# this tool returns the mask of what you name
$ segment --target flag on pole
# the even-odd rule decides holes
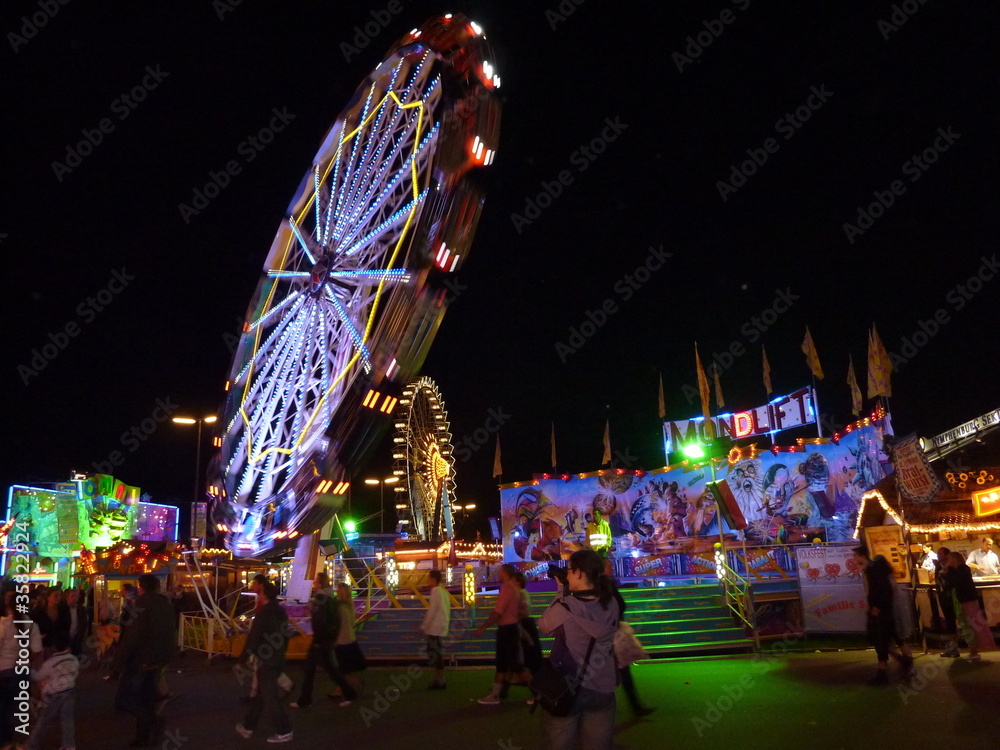
[[[698,353],[697,343],[695,343],[696,364],[699,392],[703,417],[707,424],[706,432],[710,437],[714,438],[714,426],[711,421],[710,392],[707,378]]]
[[[767,357],[765,348],[762,345],[763,382],[768,396],[771,396],[773,390],[770,376],[771,370]]]
[[[499,436],[497,435],[494,461],[493,474],[494,477],[502,476],[501,451],[499,440]]]
[[[891,383],[892,363],[873,323],[872,330],[872,336],[881,365],[884,386],[882,394],[887,398],[891,397]]]
[[[551,465],[554,470],[557,466],[556,439],[555,441],[554,421],[551,424]]]
[[[880,344],[876,345],[872,330],[868,332],[868,398],[873,399],[879,396],[888,396],[888,390],[886,374],[884,370],[884,361],[879,351]]]
[[[609,420],[607,420],[605,428],[603,442],[604,450],[601,465],[609,464],[611,461],[611,448],[610,443]]]
[[[813,375],[818,379],[822,380],[824,376],[815,346],[809,329],[806,326],[806,334],[800,349],[806,354],[807,363]]]
[[[862,395],[857,382],[854,369],[852,357],[849,357],[849,368],[847,378],[847,383],[850,387],[852,407],[852,412],[856,417],[860,417],[862,406]]]
[[[725,405],[723,395],[721,390],[721,386],[718,366],[717,365],[713,367],[713,369],[715,396],[717,404],[717,408],[721,411]]]
[[[661,420],[665,419],[666,412],[662,374],[660,372],[659,381],[658,406],[658,415]]]

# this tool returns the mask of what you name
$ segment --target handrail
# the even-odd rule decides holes
[[[715,543],[715,559],[718,580],[726,596],[726,606],[752,631],[756,650],[760,648],[760,640],[756,622],[752,590],[749,580],[745,580],[728,564],[721,544]]]

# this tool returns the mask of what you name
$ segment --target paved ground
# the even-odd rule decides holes
[[[874,667],[873,651],[808,652],[783,655],[783,646],[772,646],[773,652],[755,656],[661,662],[633,667],[643,699],[659,709],[645,720],[631,720],[620,693],[616,748],[780,748],[816,750],[863,747],[877,749],[943,746],[969,748],[997,739],[1000,728],[1000,653],[987,654],[979,664],[945,659],[934,653],[917,659],[918,676],[907,685],[895,679],[889,687],[874,688],[863,683]],[[308,710],[293,713],[295,740],[284,747],[375,749],[400,747],[469,750],[510,750],[540,748],[538,714],[531,715],[524,703],[527,691],[515,688],[507,704],[483,707],[474,701],[486,692],[493,675],[486,669],[462,669],[449,672],[449,689],[428,693],[426,674],[413,667],[368,670],[366,697],[343,710],[324,698]],[[242,715],[241,692],[228,660],[207,665],[203,657],[187,655],[169,681],[179,697],[166,709],[167,726],[174,734],[162,743],[163,750],[221,750],[266,747],[264,726],[252,740],[242,740],[233,730]],[[112,686],[90,669],[81,676],[77,709],[78,749],[126,747],[131,736],[131,719],[112,712]],[[325,696],[330,688],[324,676],[317,683],[317,696]],[[58,748],[58,737],[52,736],[42,748]],[[298,677],[298,665],[290,666],[291,677]]]

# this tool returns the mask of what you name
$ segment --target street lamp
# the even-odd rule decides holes
[[[197,425],[197,431],[196,460],[194,486],[193,502],[198,502],[200,481],[200,449],[202,441],[202,425],[215,423],[217,420],[217,416],[207,416],[199,419],[187,417],[175,417],[171,419],[174,423],[186,425]]]
[[[399,482],[399,476],[393,476],[388,478],[382,479],[369,478],[364,480],[367,485],[380,485],[380,533],[384,533],[384,521],[385,517],[384,508],[384,485]]]

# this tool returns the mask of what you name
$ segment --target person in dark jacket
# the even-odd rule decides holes
[[[176,655],[176,631],[172,604],[159,590],[159,581],[156,576],[146,574],[139,577],[139,594],[130,608],[129,617],[123,626],[113,672],[120,677],[116,698],[116,707],[131,713],[136,717],[136,736],[132,743],[132,747],[154,747],[156,736],[162,731],[164,720],[156,715],[157,690],[165,668]]]
[[[633,713],[637,717],[644,717],[653,712],[656,708],[645,706],[640,700],[629,665],[619,668],[619,679]],[[618,603],[620,612],[620,621],[624,621],[627,605],[620,593],[617,580],[614,575],[614,565],[611,558],[604,558],[604,572],[612,581],[614,597]]]
[[[259,594],[264,603],[255,617],[239,660],[240,665],[245,665],[252,657],[255,661],[258,686],[243,722],[236,725],[236,732],[247,739],[251,737],[265,708],[270,716],[276,734],[267,739],[269,743],[281,743],[293,740],[293,729],[280,697],[278,679],[284,670],[288,642],[293,628],[289,623],[286,611],[278,602],[278,589],[273,583],[264,583]]]
[[[951,550],[944,546],[940,546],[937,551],[937,558],[934,562],[934,568],[935,576],[934,580],[937,608],[932,608],[932,612],[940,611],[940,616],[935,618],[938,629],[943,633],[953,635],[957,633],[957,626],[951,587],[949,576],[950,568],[948,564]],[[957,637],[951,638],[947,646],[939,656],[949,658],[957,658],[959,655]]]
[[[328,575],[324,572],[318,572],[313,583],[313,593],[310,603],[310,615],[312,630],[312,641],[306,656],[302,686],[299,699],[289,705],[293,708],[307,708],[312,702],[312,695],[315,673],[318,666],[322,665],[326,670],[335,684],[340,688],[342,699],[338,704],[342,707],[347,706],[358,697],[356,690],[341,672],[335,654],[335,644],[340,631],[340,612],[339,601],[332,589],[328,588]]]
[[[866,547],[862,545],[853,550],[855,560],[864,572],[868,606],[867,627],[869,638],[876,651],[878,662],[878,668],[875,675],[868,680],[871,685],[888,685],[888,658],[890,654],[899,661],[903,675],[907,677],[912,676],[913,662],[912,653],[908,645],[896,634],[894,606],[894,586],[891,567],[886,559],[880,555],[872,560]],[[899,647],[900,651],[893,649],[893,642]]]
[[[968,660],[977,661],[981,659],[980,650],[993,650],[994,646],[992,634],[987,624],[986,619],[979,605],[979,598],[972,571],[968,566],[961,552],[954,551],[949,554],[948,565],[948,577],[958,630],[968,646],[969,652]],[[958,649],[956,644],[955,649],[956,654]]]

